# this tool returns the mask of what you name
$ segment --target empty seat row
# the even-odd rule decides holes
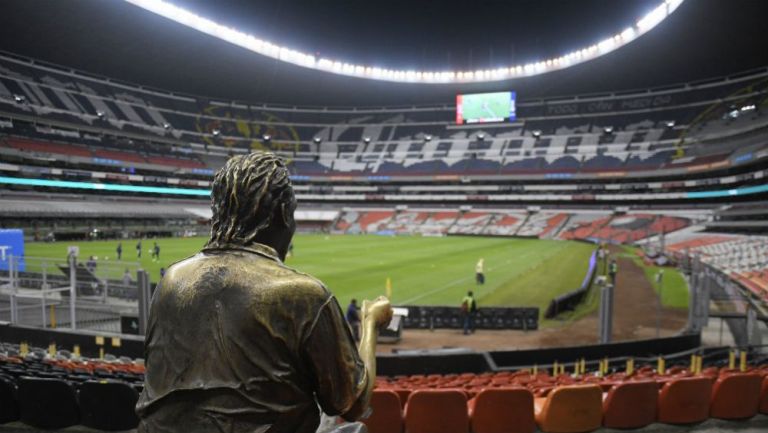
[[[80,424],[92,428],[102,430],[125,430],[136,428],[139,422],[133,410],[139,397],[137,390],[128,383],[110,380],[90,381],[83,382],[76,387],[71,383],[62,379],[22,377],[15,382],[5,377],[0,377],[0,423],[20,421],[33,427],[44,429],[58,429]]]
[[[603,384],[580,384],[555,387],[543,397],[537,397],[528,389],[518,386],[484,389],[471,398],[465,389],[428,389],[408,390],[376,389],[372,398],[373,415],[363,421],[371,433],[503,433],[532,433],[537,427],[543,431],[561,433],[590,431],[601,427],[629,429],[642,427],[655,422],[674,424],[689,424],[704,421],[709,418],[732,419],[748,419],[760,412],[768,415],[768,377],[763,372],[733,373],[726,372],[717,377],[703,375],[693,376],[667,377],[657,380],[640,377],[613,384],[605,391]]]

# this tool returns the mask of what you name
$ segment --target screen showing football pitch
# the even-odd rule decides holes
[[[471,94],[457,95],[456,114],[456,124],[462,124],[514,121],[516,117],[515,101],[516,97],[516,92],[497,92],[495,93]]]

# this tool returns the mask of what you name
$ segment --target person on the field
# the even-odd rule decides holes
[[[118,261],[121,260],[122,252],[123,251],[121,242],[119,242],[116,249],[117,259]]]
[[[613,259],[610,264],[609,267],[609,274],[611,281],[611,283],[614,287],[616,283],[616,278],[618,270],[618,266],[616,261],[617,260]]]
[[[123,284],[127,286],[132,284],[133,282],[131,274],[129,269],[127,268],[126,267],[122,280]]]
[[[153,261],[159,261],[160,248],[156,241],[155,240],[152,252]]]
[[[464,320],[464,329],[463,327],[464,336],[474,332],[474,320],[477,310],[477,305],[473,295],[473,291],[468,291],[467,295],[462,299],[461,309]]]
[[[91,255],[87,261],[86,264],[86,269],[87,269],[91,272],[95,272],[97,265],[95,256]]]
[[[142,250],[142,243],[141,239],[139,239],[136,245],[137,258],[141,258]]]
[[[484,268],[484,259],[480,258],[477,263],[475,268],[476,274],[476,282],[479,286],[485,283]]]
[[[359,310],[357,304],[357,300],[353,298],[348,306],[346,314],[346,319],[350,326],[352,330],[355,341],[360,341],[360,315]]]
[[[272,153],[253,153],[232,158],[215,175],[212,186],[211,238],[199,253],[170,266],[151,299],[145,342],[145,382],[136,409],[139,420],[138,433],[218,433],[315,433],[320,421],[320,411],[352,421],[367,413],[376,377],[375,360],[377,329],[385,327],[393,315],[387,298],[361,302],[361,342],[357,348],[340,306],[333,294],[317,279],[283,265],[295,228],[296,201],[285,163]],[[361,422],[336,427],[346,432],[365,431]]]

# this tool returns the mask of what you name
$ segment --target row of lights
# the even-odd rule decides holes
[[[338,74],[362,78],[398,82],[425,83],[463,83],[496,81],[536,75],[569,67],[598,57],[613,51],[634,40],[657,25],[671,14],[685,0],[665,0],[649,13],[621,32],[588,47],[554,58],[538,62],[491,69],[471,71],[434,71],[396,70],[370,66],[353,64],[325,58],[321,58],[274,44],[257,38],[199,16],[163,0],[124,0],[132,4],[204,33],[265,56],[304,67]]]
[[[541,137],[542,131],[538,129],[531,130],[531,136],[537,139]],[[603,128],[604,134],[609,135],[614,132],[614,126],[607,126]],[[674,128],[675,124],[675,121],[666,121],[664,123],[667,128]],[[480,141],[485,141],[485,133],[478,133],[475,138]],[[432,135],[427,134],[422,137],[425,142],[429,142],[433,139]],[[271,136],[267,134],[262,135],[262,140],[266,142],[271,141]],[[219,129],[214,129],[211,134],[216,137],[220,136],[221,132]],[[322,143],[322,137],[314,137],[312,141],[316,144]],[[371,141],[371,137],[365,136],[362,140],[364,144],[369,144]],[[746,106],[742,107],[741,111],[748,111],[750,107]],[[752,110],[755,106],[751,106]]]

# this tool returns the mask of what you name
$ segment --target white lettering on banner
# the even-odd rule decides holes
[[[0,246],[0,259],[1,261],[5,261],[6,259],[6,251],[11,249],[13,247],[9,246]]]

